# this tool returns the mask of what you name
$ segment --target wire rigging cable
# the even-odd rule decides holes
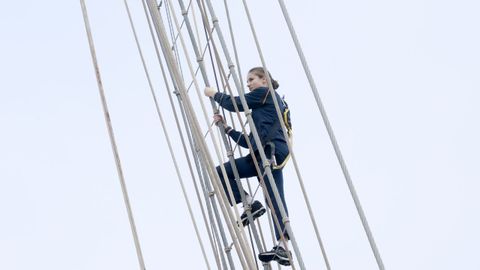
[[[233,51],[234,51],[236,67],[240,78],[244,78],[241,71],[241,64],[240,66],[239,56],[236,44],[235,37],[233,29],[233,24],[230,15],[228,3],[226,0],[224,0],[225,14],[226,12],[227,19]],[[265,241],[263,235],[262,228],[260,225],[260,220],[256,220],[262,239],[263,245],[266,246]],[[231,76],[230,72],[227,77],[222,84],[224,89],[228,87],[228,82]],[[233,129],[236,130],[235,123],[233,119],[233,113],[229,111],[230,118],[232,125]],[[253,194],[250,182],[247,177],[246,181],[250,194]],[[239,157],[243,157],[242,149],[238,146]],[[275,244],[273,233],[273,227],[270,225],[273,244]],[[244,85],[243,80],[240,80],[241,88],[244,89]],[[257,174],[260,174],[260,170],[256,165]],[[229,95],[232,95],[231,90]],[[242,117],[239,117],[240,122]],[[242,132],[246,134],[245,130]],[[254,197],[256,196],[251,196]]]
[[[271,85],[271,81],[269,77],[269,73],[266,72],[267,79],[274,103],[279,123],[280,123],[284,136],[288,146],[299,182],[309,214],[312,224],[314,228],[318,243],[321,249],[325,264],[328,270],[331,270],[330,265],[323,242],[321,239],[320,233],[315,219],[307,193],[304,185],[303,178],[300,172],[298,164],[296,160],[295,153],[288,137],[288,133],[286,129],[284,121],[282,121],[282,113],[279,108],[278,101],[274,92],[273,86]],[[260,45],[247,3],[243,0],[243,4],[255,43],[263,68],[267,70],[266,62],[261,49]]]
[[[190,58],[186,49],[185,42],[184,42],[182,34],[180,32],[180,35],[179,35],[182,48],[186,57],[186,58],[191,75],[194,76],[190,61]],[[189,22],[188,17],[185,17],[185,21],[190,34],[192,34],[190,36],[192,39],[192,43],[195,47],[196,48],[196,43],[193,39],[193,36]],[[172,9],[172,17],[176,27],[179,32],[179,28],[178,21]],[[204,67],[200,61],[200,68],[202,72],[203,75],[204,73]],[[224,137],[224,141],[227,146],[229,144],[228,143],[225,136]],[[206,112],[204,108],[202,103],[202,109],[204,113],[206,117]],[[197,60],[198,58],[198,50],[199,49],[195,49],[195,53],[197,54]],[[202,98],[199,102],[203,102]],[[217,108],[213,107],[215,111],[216,109]],[[196,88],[198,92],[198,87],[196,87]],[[172,7],[171,3],[169,6]],[[199,97],[200,98],[200,95],[198,95]],[[169,2],[168,0],[166,1]],[[195,82],[195,77],[194,80]]]
[[[285,4],[283,0],[278,0],[280,6],[291,36],[293,40],[306,75],[308,79],[313,94],[322,117],[341,168],[353,199],[371,247],[378,265],[379,269],[384,270],[384,265],[372,234],[370,227],[368,223],[355,188],[352,181],[342,154],[332,128],[319,94],[305,57],[292,22]]]
[[[266,247],[259,218],[254,222],[234,159],[238,144],[230,140],[222,127],[213,132],[197,76],[200,71],[205,87],[211,86],[209,77],[213,76],[217,89],[229,94],[232,99],[235,95],[230,82],[231,78],[244,111],[240,112],[236,102],[232,102],[235,112],[229,112],[231,124],[239,123],[259,178],[259,184],[254,192],[247,181],[249,193],[254,199],[260,186],[263,191],[269,208],[273,210],[272,217],[268,216],[270,230],[274,244],[273,227],[280,231],[283,223],[292,243],[296,262],[302,270],[306,268],[289,219],[273,178],[271,164],[267,158],[245,97],[244,86],[241,76],[240,64],[233,26],[227,1],[223,1],[232,46],[235,58],[233,62],[211,0],[196,0],[196,8],[192,0],[185,6],[182,0],[177,0],[183,17],[180,23],[171,0],[161,1],[159,6],[155,0],[141,0],[175,121],[199,206],[217,269],[235,269],[235,261],[232,256],[232,246],[243,269],[258,269],[255,245],[261,253]],[[384,270],[384,266],[372,234],[334,134],[283,0],[278,0],[288,28],[325,125],[377,263],[380,270]],[[135,246],[140,270],[146,269],[131,207],[100,74],[86,8],[84,0],[80,0],[86,30],[105,119]],[[292,145],[289,139],[278,101],[274,91],[267,67],[246,0],[242,1],[258,54],[265,72],[269,89],[280,125],[285,137],[299,183],[327,270],[330,270],[330,266]],[[207,268],[211,269],[205,247],[193,211],[174,151],[140,44],[127,1],[123,0],[138,51],[154,103],[163,131],[195,232]],[[226,188],[224,190],[219,174],[228,179],[227,172],[223,162],[226,152],[242,201],[250,223],[248,227],[249,239],[241,222],[240,213],[236,203],[232,208],[229,202],[235,200],[229,181],[225,181]],[[193,88],[202,112],[196,112],[189,89]],[[256,158],[246,127],[247,123],[261,159]],[[197,7],[205,36],[201,39],[195,13]],[[210,98],[211,108],[214,114],[220,113],[215,101]],[[182,32],[186,28],[190,41],[190,47],[185,43]],[[297,269],[291,253],[287,253],[293,270]],[[198,118],[203,115],[207,132],[203,130]],[[207,70],[205,59],[207,52],[210,59],[211,69]],[[274,197],[270,197],[265,181],[269,181]],[[278,202],[280,213],[275,213],[272,200]],[[197,63],[194,67],[190,53],[193,49]],[[178,104],[174,104],[170,84],[172,85]],[[271,270],[271,263],[263,263],[264,270]],[[282,232],[280,241],[287,242]],[[222,107],[222,114],[225,120],[227,115]],[[184,75],[181,65],[188,68]],[[207,145],[206,136],[210,137],[211,142]],[[193,28],[189,16],[193,16]],[[220,50],[216,45],[216,39],[220,45]],[[180,117],[183,121],[183,128],[180,122]],[[218,163],[220,170],[215,169]],[[223,225],[227,227],[227,234]],[[201,188],[197,183],[197,177]]]
[[[269,196],[267,191],[266,191],[264,182],[263,175],[260,171],[257,160],[256,159],[254,153],[253,155],[252,147],[248,138],[247,133],[244,128],[243,130],[243,134],[245,137],[253,158],[257,173],[260,179],[260,182],[264,190],[264,194],[265,194],[267,201],[270,207],[272,207],[272,202],[270,197]],[[220,58],[214,42],[212,40],[212,46],[215,53],[215,56],[217,60]],[[241,117],[239,116],[240,114],[235,102],[232,102],[235,108],[235,110],[239,117],[239,121],[242,123]],[[274,220],[276,225],[279,230],[280,231],[281,231],[279,223],[279,221],[276,217]],[[228,82],[226,82],[226,87],[230,92],[231,98],[233,98]],[[208,23],[206,19],[203,21],[207,23],[206,24],[205,28],[209,28]],[[218,21],[214,16],[212,20],[216,23],[218,23]],[[220,69],[222,75],[225,77],[225,72]],[[230,64],[229,66],[231,70],[234,66]],[[205,13],[203,13],[204,18],[207,18],[206,17]],[[247,114],[250,113],[246,109]],[[294,270],[295,269],[293,264],[292,266]],[[284,239],[281,241],[285,241]],[[210,39],[213,40],[213,38]],[[264,164],[266,164],[265,161]]]
[[[233,154],[229,148],[229,144],[224,131],[222,129],[218,129],[221,131],[221,135],[228,153],[229,160],[231,165],[240,190],[243,191],[241,187],[240,178],[233,158]],[[189,22],[188,17],[185,17],[187,28],[190,34],[191,42],[195,49],[196,56],[198,60],[198,48],[194,39],[194,35]],[[180,32],[180,37],[181,45],[186,56],[187,62],[192,76],[193,76],[193,72],[186,47],[183,38],[182,34]],[[263,251],[256,228],[253,224],[250,228],[251,228],[253,232],[255,240],[257,241],[257,245],[261,251]],[[200,68],[203,76],[207,85],[208,85],[208,78],[206,74],[204,65],[203,64],[203,59],[200,63]],[[228,191],[231,200],[234,201],[233,193],[227,181]],[[179,29],[178,21],[174,13],[173,15],[173,19],[178,31]],[[212,108],[214,112],[218,111],[215,104],[212,100]],[[245,194],[242,192],[241,194],[243,202],[245,202]],[[239,219],[238,211],[236,207],[234,207],[237,213],[237,219]],[[199,95],[201,103],[203,101]],[[203,109],[205,114],[205,111],[202,105],[202,111]],[[253,223],[253,220],[250,221]],[[249,211],[247,208],[247,212]]]
[[[214,184],[216,190],[220,189],[218,177],[213,169],[214,165],[213,161],[210,156],[205,143],[202,139],[200,129],[196,115],[192,110],[192,105],[190,99],[186,93],[186,89],[184,83],[181,79],[178,68],[175,64],[173,57],[170,51],[168,50],[169,46],[163,23],[160,19],[160,15],[153,1],[149,0],[147,3],[152,17],[154,21],[155,28],[159,37],[162,51],[166,59],[167,65],[174,78],[178,85],[178,90],[185,104],[186,113],[191,120],[193,135],[197,138],[198,145],[204,155],[204,160],[208,165],[206,167],[211,178],[216,180],[211,182]],[[255,268],[250,254],[246,251],[243,237],[238,233],[243,230],[240,229],[227,222],[228,227],[231,232],[234,231],[242,249],[245,260],[244,262],[242,256],[241,258],[242,265],[246,266],[245,263],[248,263],[250,268]],[[225,215],[231,216],[230,209],[225,206],[226,199],[220,191],[219,193],[222,198],[221,208]],[[214,144],[217,157],[219,154],[218,149]],[[235,240],[233,244],[237,244]]]
[[[124,200],[135,245],[139,265],[141,270],[145,270],[146,269],[135,223],[129,199],[128,192],[124,177],[119,155],[111,122],[108,108],[104,91],[96,54],[92,35],[86,7],[84,0],[80,0],[86,30],[93,63],[98,85],[99,93],[101,98],[103,111],[113,152],[120,183]]]
[[[193,31],[191,29],[188,18],[186,16],[185,18],[187,29],[189,32],[192,43],[194,50],[197,55],[198,62],[199,62],[203,77],[206,85],[209,85],[208,78],[206,74],[205,69],[203,63],[203,58],[199,58],[198,51],[194,37]],[[229,159],[232,166],[233,171],[237,180],[237,184],[239,185],[239,190],[243,191],[243,187],[242,189],[241,186],[233,157],[233,153],[230,149],[230,146],[224,134],[222,134],[224,140],[224,144],[227,149]],[[264,251],[263,250],[262,244],[258,238],[258,234],[256,231],[256,226],[252,225],[251,229],[257,242],[257,246],[259,247],[260,251]],[[212,58],[212,66],[214,69],[214,75],[216,82],[218,88],[218,81],[217,76],[215,70],[215,65]],[[214,112],[218,110],[215,105],[212,101],[212,108]],[[229,195],[232,196],[228,181],[227,186]],[[244,194],[242,193],[241,196],[245,206]],[[182,1],[179,1],[182,8],[184,7]],[[209,29],[209,26],[204,26],[205,30]],[[211,41],[213,45],[213,39],[207,37]],[[247,214],[249,211],[247,207]],[[182,37],[180,37],[180,38],[182,42]],[[219,130],[223,133],[223,130]],[[219,68],[221,65],[219,63]],[[233,200],[233,196],[231,199]],[[184,12],[181,13],[185,14]],[[210,52],[210,46],[209,49]]]
[[[228,50],[223,34],[220,27],[212,5],[210,0],[207,0],[206,2],[214,24],[218,38],[219,38],[223,52],[226,58],[236,86],[239,93],[240,100],[245,111],[245,115],[249,123],[252,134],[258,148],[262,163],[263,166],[273,191],[276,200],[280,209],[282,220],[289,235],[301,269],[305,269],[297,243],[296,243],[294,234],[291,227],[290,221],[287,215],[276,186],[274,182],[272,172],[267,159],[259,136],[255,126],[250,112],[249,111],[249,107],[245,99],[244,90],[242,89]]]
[[[212,216],[214,214],[217,221],[225,253],[226,253],[228,258],[231,269],[235,269],[231,254],[231,248],[226,247],[228,246],[223,227],[220,219],[216,202],[213,196],[208,194],[214,194],[208,180],[203,178],[208,175],[202,161],[198,160],[200,157],[200,149],[196,145],[193,136],[190,134],[187,122],[187,117],[183,108],[178,91],[176,92],[178,100],[186,128],[187,136],[189,139],[196,166],[199,173],[199,177],[202,181],[201,182],[205,192],[205,198],[209,212],[209,217],[213,220]],[[159,62],[166,87],[166,89],[173,112],[176,120],[177,128],[181,135],[181,129],[179,126],[178,119],[169,88],[165,71],[163,66],[158,48],[150,21],[145,1],[142,1],[142,3],[154,45],[157,58]],[[211,226],[215,228],[214,221]],[[176,81],[172,78],[174,85]],[[223,253],[221,257],[223,264]],[[213,210],[213,214],[210,211]],[[243,266],[243,261],[241,261]]]
[[[208,269],[210,269],[210,267],[204,246],[200,235],[199,230],[194,217],[190,201],[187,195],[185,187],[172,146],[170,139],[159,105],[158,101],[156,97],[154,89],[143,55],[138,39],[134,25],[131,16],[130,10],[128,4],[126,0],[124,2],[127,13],[138,51],[151,92],[155,105],[158,117],[159,117],[168,146],[169,150],[177,175],[182,191],[185,200],[188,208],[191,220],[195,230],[196,235],[200,245],[204,259]],[[210,232],[208,232],[210,241],[213,247],[213,240],[211,236]],[[203,207],[201,208],[203,215],[206,220]],[[220,263],[218,259],[216,256],[218,267]]]

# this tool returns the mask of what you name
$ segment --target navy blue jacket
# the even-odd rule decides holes
[[[269,141],[274,142],[276,149],[285,149],[287,146],[275,108],[273,99],[271,94],[268,93],[268,87],[260,87],[244,95],[248,106],[251,110],[252,114],[251,114],[263,146]],[[235,111],[231,96],[230,95],[218,92],[214,96],[214,100],[222,107],[229,111]],[[248,148],[248,145],[244,137],[241,132],[235,130],[231,130],[228,135],[242,147]],[[238,96],[233,98],[240,112],[245,111]],[[258,150],[251,131],[248,136],[254,151]],[[284,106],[279,95],[275,92],[278,103],[281,111],[284,111]]]

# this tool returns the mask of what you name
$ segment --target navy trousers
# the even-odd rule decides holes
[[[252,157],[249,153],[247,156],[235,159],[235,162],[240,178],[258,177],[254,162]],[[273,206],[272,216],[275,221],[275,215],[276,215],[285,238],[289,239],[288,235],[284,227],[280,211],[267,175],[265,175],[264,180],[270,198],[271,198]],[[228,179],[235,199],[235,203],[237,204],[242,202],[240,192],[237,185],[230,162],[223,163],[224,164]],[[281,199],[287,215],[288,213],[284,195],[282,167],[282,169],[272,169],[272,174]],[[279,148],[277,145],[275,152],[275,157],[278,165],[282,163],[288,155],[288,147],[281,144]],[[230,204],[232,205],[228,191],[220,166],[217,166],[216,168]],[[259,154],[257,151],[256,154],[257,162],[259,162],[259,167],[263,175],[264,171]],[[281,234],[277,228],[274,221],[275,234],[278,241],[281,237]],[[270,158],[271,154],[268,145],[265,149],[267,158]],[[248,194],[246,190],[244,194]]]

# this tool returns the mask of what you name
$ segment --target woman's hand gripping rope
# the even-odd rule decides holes
[[[228,134],[232,129],[231,127],[227,125],[225,120],[224,119],[222,115],[218,114],[214,114],[213,119],[214,124],[218,126],[219,127],[223,127],[226,133]]]
[[[205,87],[204,92],[205,96],[213,98],[214,96],[217,92],[217,90],[213,87]]]

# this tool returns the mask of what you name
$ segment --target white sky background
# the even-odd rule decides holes
[[[480,269],[478,257],[480,199],[477,194],[480,187],[479,159],[480,39],[478,35],[480,4],[476,1],[335,1],[289,1],[288,7],[385,264],[387,269]],[[0,11],[0,190],[0,269],[139,269],[102,111],[79,3],[75,1],[11,1],[2,5]],[[87,1],[102,77],[147,269],[206,269],[201,255],[143,71],[122,1]],[[290,104],[295,132],[294,147],[333,269],[376,269],[375,262],[322,121],[276,1],[249,1],[268,65]],[[285,170],[286,195],[293,227],[308,269],[325,269],[291,162]],[[197,204],[165,91],[139,0],[129,2],[174,144],[193,205]],[[260,64],[240,1],[230,1],[243,72]],[[223,31],[228,30],[220,0],[217,9]],[[206,233],[197,208],[197,220],[208,248]]]

